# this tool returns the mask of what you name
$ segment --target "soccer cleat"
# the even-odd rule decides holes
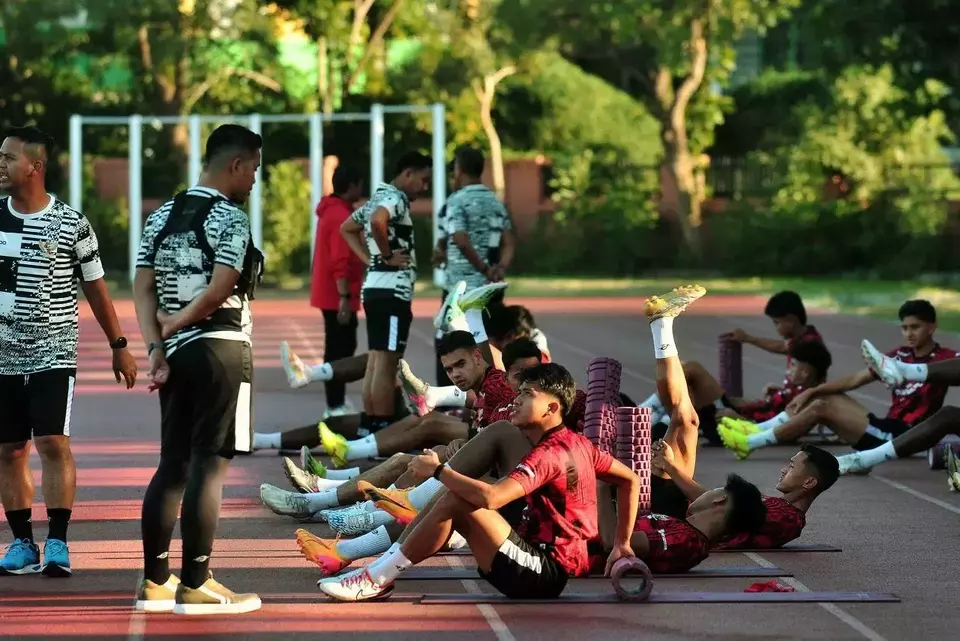
[[[346,400],[342,405],[336,407],[328,408],[323,412],[322,417],[325,420],[331,417],[338,417],[357,413],[356,410],[350,401]]]
[[[290,492],[269,484],[263,483],[260,488],[260,495],[262,502],[276,514],[294,517],[300,519],[308,518],[312,512],[308,499],[301,494]]]
[[[346,579],[359,574],[365,571],[364,566],[350,571],[322,578],[317,581],[317,586],[319,587],[323,584],[342,581]]]
[[[460,307],[459,300],[466,288],[466,282],[460,281],[447,297],[436,317],[434,322],[435,328],[446,334],[455,331],[470,331],[469,324],[463,311]]]
[[[865,362],[870,371],[887,386],[892,389],[904,385],[905,379],[898,367],[899,362],[895,359],[888,357],[875,348],[869,340],[863,340],[861,344],[861,351]]]
[[[458,303],[461,310],[466,311],[472,309],[476,309],[481,310],[486,309],[490,301],[494,296],[508,287],[508,283],[504,282],[486,284],[466,292],[461,295]]]
[[[142,579],[138,588],[135,604],[135,610],[149,612],[172,612],[176,604],[176,594],[180,581],[177,577],[171,574],[164,584],[159,585],[148,579]]]
[[[952,492],[960,491],[960,457],[957,456],[953,448],[952,444],[937,445],[945,448],[945,466],[948,476],[948,487]]]
[[[286,477],[297,491],[303,494],[319,491],[317,480],[317,476],[300,468],[288,457],[284,457],[282,463]]]
[[[659,319],[679,316],[691,304],[706,294],[706,289],[698,285],[680,286],[661,296],[654,296],[644,301],[644,312],[649,322]]]
[[[42,574],[49,577],[62,578],[72,576],[72,571],[69,556],[69,550],[67,545],[64,541],[57,539],[48,539],[44,545],[44,562],[41,570]]]
[[[843,455],[838,457],[839,475],[865,475],[870,473],[871,467],[865,465],[860,452],[852,452],[854,453]]]
[[[372,531],[379,527],[387,525],[395,521],[394,517],[385,511],[377,509],[373,511],[359,510],[341,510],[327,514],[327,521],[331,529],[337,534],[343,536],[359,536]]]
[[[408,525],[417,515],[420,511],[409,502],[409,490],[402,490],[380,489],[365,481],[359,481],[356,488],[363,493],[366,499],[373,501],[377,508],[389,514],[401,525]]]
[[[310,383],[306,367],[302,361],[292,350],[289,346],[288,342],[284,341],[280,343],[281,361],[288,380],[290,387],[295,388],[301,388]]]
[[[747,435],[758,433],[762,430],[758,427],[756,423],[743,419],[736,419],[728,417],[721,417],[720,424],[727,428],[741,433]]]
[[[744,460],[749,457],[752,451],[748,444],[747,435],[733,429],[727,428],[722,425],[718,427],[718,433],[724,446],[732,451],[738,460]]]
[[[40,550],[34,542],[28,539],[16,539],[7,548],[4,556],[0,561],[0,575],[15,575],[33,574],[41,572]]]
[[[430,386],[413,374],[406,360],[402,359],[399,361],[398,374],[398,378],[405,397],[409,404],[415,411],[418,416],[425,416],[435,408],[428,406],[426,393]]]
[[[177,589],[175,598],[176,602],[173,610],[173,614],[192,615],[225,614],[240,614],[259,610],[262,604],[259,596],[253,593],[237,594],[215,580],[211,573],[209,577],[199,588],[190,588],[180,584]]]
[[[324,423],[320,421],[318,428],[321,444],[325,451],[331,458],[334,466],[338,468],[346,466],[347,462],[346,456],[348,447],[346,438],[341,435],[334,432]]]
[[[307,446],[302,446],[300,453],[300,468],[304,471],[312,474],[321,478],[326,478],[327,472],[327,468],[312,455],[311,449]]]
[[[337,540],[322,539],[303,529],[298,529],[295,534],[301,554],[308,560],[317,565],[325,576],[334,576],[350,565],[351,561],[343,558],[336,549]]]
[[[336,601],[355,602],[379,600],[387,598],[394,590],[394,582],[386,585],[378,585],[371,577],[368,570],[364,570],[336,581],[318,583],[319,590]]]

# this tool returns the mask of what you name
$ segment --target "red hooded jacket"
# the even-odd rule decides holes
[[[335,195],[329,195],[322,198],[316,209],[316,214],[319,218],[316,235],[316,252],[311,283],[311,305],[322,310],[339,310],[340,300],[336,280],[344,278],[348,279],[350,295],[350,309],[356,313],[360,308],[360,293],[365,271],[365,265],[353,252],[340,234],[340,227],[352,213],[351,203]]]

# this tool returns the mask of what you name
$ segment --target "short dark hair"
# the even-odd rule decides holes
[[[26,145],[36,145],[42,147],[45,154],[48,159],[52,157],[55,149],[55,142],[52,136],[35,126],[21,126],[10,128],[6,133],[5,138],[13,138],[20,141]]]
[[[478,149],[467,146],[462,146],[457,148],[454,155],[456,164],[463,173],[474,178],[481,178],[484,169],[485,161],[483,153]]]
[[[536,328],[535,320],[531,312],[525,307],[518,305],[508,305],[510,306],[496,307],[488,310],[491,315],[484,321],[485,329],[489,337],[499,341],[504,340],[507,336],[522,337],[529,337]]]
[[[807,320],[807,314],[800,295],[792,291],[782,291],[773,295],[767,302],[763,313],[770,318],[782,318],[791,315],[795,316],[801,324],[806,324]]]
[[[428,156],[417,151],[411,151],[405,153],[400,157],[395,166],[395,175],[401,175],[405,170],[421,171],[432,167],[432,159]]]
[[[805,466],[809,467],[812,474],[818,481],[816,491],[819,494],[833,486],[840,476],[839,465],[838,459],[831,453],[821,448],[807,444],[802,444],[799,450],[806,454]]]
[[[520,373],[518,378],[521,384],[525,383],[534,385],[543,392],[557,398],[561,405],[561,416],[566,416],[575,402],[576,396],[576,385],[568,370],[559,364],[553,363],[546,363],[529,368]]]
[[[737,474],[729,474],[724,489],[730,503],[726,514],[728,530],[753,534],[759,532],[765,523],[767,512],[760,489]]]
[[[825,380],[829,369],[832,364],[832,357],[828,349],[822,342],[814,340],[795,341],[790,347],[789,352],[790,357],[799,362],[809,365],[815,369],[820,380]]]
[[[526,358],[533,358],[542,359],[542,353],[534,341],[528,338],[524,337],[512,341],[506,345],[502,351],[502,361],[505,370],[509,370],[518,360]]]
[[[358,185],[363,181],[359,171],[354,167],[350,165],[338,165],[332,176],[332,181],[333,193],[337,195],[341,195],[348,191],[353,186]]]
[[[232,156],[243,155],[252,155],[262,148],[262,137],[258,134],[245,127],[234,124],[225,124],[215,129],[207,139],[204,160],[204,164],[208,166],[228,155]]]
[[[437,342],[436,349],[438,357],[447,355],[457,350],[462,349],[472,350],[478,348],[477,344],[471,332],[467,331],[457,330],[446,334]]]
[[[903,321],[906,317],[911,316],[915,317],[924,322],[936,324],[936,309],[929,301],[921,299],[907,300],[900,308],[898,314],[900,320]]]

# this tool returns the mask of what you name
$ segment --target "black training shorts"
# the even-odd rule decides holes
[[[545,552],[525,541],[512,529],[509,535],[495,555],[489,572],[479,571],[480,576],[486,580],[501,593],[511,599],[531,599],[556,598],[563,592],[568,580],[568,576],[563,568]]]
[[[660,514],[680,519],[686,518],[690,502],[673,479],[666,479],[652,474],[650,478],[651,488],[651,513]]]
[[[0,444],[28,442],[34,437],[53,436],[70,436],[71,413],[77,370],[70,368],[58,368],[28,374],[0,375],[0,411],[4,417],[0,421]]]
[[[368,339],[368,350],[403,354],[407,344],[413,316],[411,301],[404,301],[394,297],[364,299],[363,306],[366,318],[366,328]]]
[[[876,448],[894,439],[910,429],[909,425],[899,419],[881,418],[871,413],[868,416],[868,425],[864,434],[853,446],[854,449],[859,451]]]
[[[167,359],[171,369],[169,380],[160,388],[161,420],[161,455],[184,460],[193,452],[218,455],[231,459],[236,452],[247,453],[252,451],[253,416],[252,398],[253,358],[250,344],[240,341],[209,338],[199,338],[179,348]]]

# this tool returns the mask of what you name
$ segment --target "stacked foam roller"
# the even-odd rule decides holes
[[[632,407],[628,406],[616,408],[617,423],[616,458],[636,473],[641,481],[639,508],[640,515],[650,511],[651,497],[650,479],[651,475],[651,439],[652,427],[651,423],[652,413],[650,408]]]
[[[586,410],[584,424],[584,433],[597,447],[614,455],[617,427],[616,408],[619,404],[619,395],[622,366],[617,360],[606,358],[595,358],[588,364],[588,381]]]
[[[721,337],[718,341],[719,371],[720,378],[719,383],[728,396],[739,398],[743,396],[742,343],[725,339]]]

